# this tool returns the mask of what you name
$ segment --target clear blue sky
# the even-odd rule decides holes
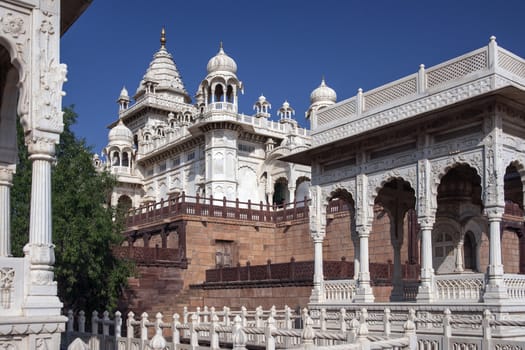
[[[68,81],[63,88],[67,94],[63,101],[64,105],[74,104],[79,117],[75,131],[99,152],[107,143],[107,125],[118,118],[116,100],[124,84],[133,95],[154,54],[159,49],[159,35],[162,25],[167,29],[167,48],[173,55],[188,92],[193,97],[200,82],[205,76],[207,61],[217,53],[219,42],[223,40],[225,51],[237,61],[239,78],[245,84],[245,94],[239,97],[240,112],[252,114],[252,105],[262,92],[272,104],[272,118],[276,120],[276,111],[286,98],[295,109],[297,120],[305,126],[304,111],[308,108],[310,92],[319,85],[322,75],[326,77],[327,84],[336,90],[339,100],[354,96],[358,88],[368,90],[417,71],[419,64],[430,66],[486,45],[491,35],[495,35],[499,45],[521,56],[525,57],[525,0],[494,1],[480,0],[431,1],[393,0],[364,1],[336,0],[259,0],[184,1],[164,0],[94,0],[91,6],[63,37],[61,43],[61,60],[69,66]]]

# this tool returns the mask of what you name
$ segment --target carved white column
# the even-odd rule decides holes
[[[0,257],[6,257],[11,256],[11,243],[10,236],[11,232],[10,225],[10,189],[12,186],[13,180],[14,166],[8,166],[2,165],[0,168]]]
[[[374,302],[374,297],[370,282],[369,263],[369,248],[368,241],[370,233],[370,227],[366,226],[362,226],[357,228],[359,236],[360,260],[360,268],[358,280],[358,287],[356,295],[354,299],[357,302]]]
[[[404,298],[404,288],[402,268],[401,259],[401,243],[395,240],[392,244],[394,254],[393,265],[392,283],[393,287],[391,298],[392,301],[402,301]]]
[[[456,250],[456,272],[464,272],[464,260],[463,256],[464,242],[464,238],[462,237],[459,241]]]
[[[324,301],[324,285],[323,262],[323,254],[322,250],[323,238],[321,237],[314,237],[314,274],[313,287],[312,294],[310,300],[312,302],[320,302]]]
[[[434,272],[432,261],[432,229],[434,222],[434,218],[419,218],[418,220],[421,231],[421,282],[418,290],[417,301],[428,302],[433,300],[434,284],[433,286]]]
[[[53,266],[55,261],[54,248],[52,241],[52,219],[51,196],[51,164],[54,160],[54,140],[41,139],[28,144],[29,158],[32,162],[32,180],[29,237],[29,242],[24,248],[24,252],[30,263],[30,274],[28,296],[25,303],[26,315],[60,315],[60,309],[62,305],[57,296],[57,286],[54,280]]]
[[[354,244],[354,280],[358,280],[359,276],[360,268],[360,249],[359,238],[356,233],[352,239],[352,240]]]
[[[326,230],[326,208],[322,199],[322,192],[320,186],[311,186],[310,191],[310,196],[311,200],[309,208],[310,226],[310,232],[314,245],[314,273],[313,288],[310,300],[311,303],[320,303],[324,302],[324,285],[323,262],[323,256],[322,245]]]
[[[501,236],[500,225],[504,211],[504,207],[495,206],[488,208],[484,208],[489,221],[490,238],[489,255],[489,265],[487,270],[488,278],[488,283],[485,289],[484,297],[484,301],[489,302],[498,302],[508,298],[506,289],[503,278],[504,272],[501,254]]]

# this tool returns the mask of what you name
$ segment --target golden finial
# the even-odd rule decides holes
[[[161,32],[161,39],[160,37],[161,48],[165,48],[166,41],[166,37],[165,28],[163,25]]]

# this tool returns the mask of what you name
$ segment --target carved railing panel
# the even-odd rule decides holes
[[[436,291],[435,296],[437,300],[456,301],[472,301],[477,302],[482,300],[485,278],[484,274],[459,274],[457,275],[439,275],[435,276],[435,283]]]
[[[518,300],[525,301],[525,275],[511,274],[504,274],[504,282],[506,286],[508,295],[510,299],[514,300]]]
[[[21,309],[24,297],[24,266],[25,258],[0,258],[0,315],[18,315],[22,313]]]

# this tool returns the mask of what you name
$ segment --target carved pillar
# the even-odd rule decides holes
[[[314,243],[314,277],[312,295],[311,293],[310,302],[315,303],[320,303],[324,302],[324,286],[323,263],[323,256],[322,245],[326,230],[326,206],[322,198],[322,192],[320,186],[312,186],[310,189],[310,196],[311,200],[309,208],[309,215],[310,219],[309,223],[311,236]]]
[[[460,239],[457,246],[456,251],[456,267],[455,271],[461,273],[464,271],[464,260],[463,256],[464,242],[464,234]]]
[[[358,281],[360,269],[360,250],[359,237],[355,231],[355,234],[352,234],[352,239],[354,246],[354,275],[353,279]]]
[[[432,229],[434,222],[434,218],[420,218],[418,220],[421,232],[421,282],[418,290],[417,301],[428,302],[433,300],[434,283],[433,285],[434,271],[432,261]]]
[[[374,302],[374,296],[371,288],[369,268],[369,248],[368,241],[371,230],[369,226],[361,226],[357,228],[359,236],[360,256],[360,268],[358,280],[358,287],[355,299],[356,302]]]
[[[396,241],[392,242],[394,257],[394,261],[392,279],[393,291],[392,289],[391,300],[394,301],[402,301],[404,298],[404,289],[402,268],[401,259],[401,249],[402,243]]]
[[[10,189],[12,186],[13,180],[14,166],[0,166],[0,257],[6,257],[11,256],[10,225]]]
[[[484,301],[493,302],[497,302],[508,298],[506,289],[503,278],[504,273],[501,255],[501,233],[500,226],[505,207],[499,206],[484,208],[489,221],[490,240],[489,243],[489,265],[487,271],[487,277],[488,283],[485,289]]]
[[[23,249],[30,262],[30,276],[28,294],[25,305],[27,315],[60,315],[60,309],[62,305],[57,296],[57,286],[53,279],[53,266],[55,261],[54,248],[52,241],[51,181],[51,164],[54,160],[55,145],[53,140],[40,139],[28,144],[29,158],[32,162],[32,180],[29,237],[29,242]]]
[[[324,301],[324,285],[323,262],[323,249],[322,251],[323,237],[319,235],[313,237],[314,245],[314,274],[313,287],[312,294],[310,300],[312,302],[320,302]]]

